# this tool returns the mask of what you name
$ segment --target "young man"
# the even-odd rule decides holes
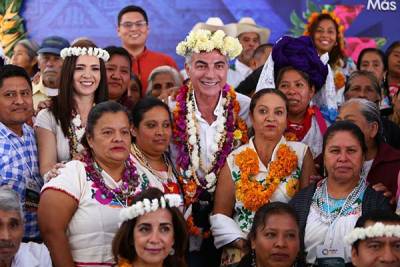
[[[149,75],[153,69],[159,66],[166,65],[173,67],[177,70],[177,64],[171,57],[162,53],[153,51],[147,49],[146,44],[150,28],[149,27],[149,21],[145,10],[138,6],[131,5],[123,8],[118,15],[118,25],[117,32],[124,48],[128,51],[132,58],[132,70],[139,78],[142,84],[142,95],[145,95],[147,87],[147,80]]]
[[[0,69],[0,173],[0,186],[7,186],[17,192],[23,205],[25,216],[25,230],[24,241],[36,241],[40,240],[40,236],[37,221],[37,209],[39,201],[40,191],[43,184],[43,180],[39,174],[37,148],[34,132],[25,122],[31,118],[33,114],[32,90],[30,78],[24,69],[20,67],[12,65],[6,65]]]
[[[354,229],[350,234],[346,236],[347,241],[352,245],[352,262],[355,267],[400,267],[400,216],[397,215],[388,211],[374,211],[364,215],[363,215],[358,219]]]

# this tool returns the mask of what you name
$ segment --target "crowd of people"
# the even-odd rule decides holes
[[[236,23],[226,24],[216,17],[197,23],[176,48],[176,53],[186,59],[181,71],[171,56],[149,50],[146,45],[149,29],[149,19],[142,7],[130,5],[119,11],[117,32],[123,46],[99,47],[87,37],[79,37],[71,42],[59,36],[49,36],[39,45],[28,39],[17,41],[11,58],[0,68],[0,267],[34,266],[79,267],[87,266],[156,267],[238,266],[242,267],[339,266],[400,266],[400,217],[395,212],[400,213],[400,41],[395,42],[384,52],[376,48],[365,48],[355,63],[342,52],[345,44],[340,20],[332,13],[324,12],[309,19],[303,37],[284,36],[274,44],[268,43],[270,30],[260,26],[251,18],[245,17]]]

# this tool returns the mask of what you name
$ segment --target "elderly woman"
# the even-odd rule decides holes
[[[182,84],[182,79],[179,73],[176,69],[169,66],[160,66],[154,69],[153,69],[148,78],[147,95],[157,97],[165,101],[173,92],[174,88],[176,89],[181,87],[183,83]]]
[[[38,57],[37,51],[39,50],[39,46],[35,41],[27,39],[22,39],[16,43],[13,49],[13,54],[11,58],[11,64],[19,66],[25,69],[29,76],[33,78],[38,71],[38,64],[37,55]]]
[[[356,222],[361,214],[373,209],[390,209],[389,200],[368,186],[365,180],[360,175],[367,150],[363,134],[358,126],[348,121],[339,121],[330,126],[324,136],[323,153],[324,166],[326,177],[318,183],[312,184],[298,193],[290,202],[298,214],[301,234],[303,238],[303,249],[306,254],[306,264],[325,264],[330,258],[322,258],[322,251],[333,247],[337,252],[331,257],[337,257],[339,262],[343,265],[351,262],[350,246],[344,244],[343,237],[353,229]]]
[[[374,48],[364,48],[360,53],[357,62],[357,69],[359,70],[372,72],[377,79],[381,89],[380,92],[380,97],[381,101],[379,103],[379,107],[382,115],[387,115],[391,113],[391,104],[388,90],[386,81],[387,67],[387,62],[384,53],[380,49]]]
[[[338,120],[349,120],[356,124],[363,132],[367,149],[365,156],[362,172],[362,176],[365,177],[367,182],[373,185],[381,183],[392,192],[392,196],[396,196],[397,186],[397,175],[400,170],[400,151],[393,148],[382,139],[382,124],[379,112],[379,109],[376,104],[364,99],[355,98],[347,101],[344,104],[341,108],[339,113]]]
[[[375,103],[375,104],[379,105],[381,97],[381,88],[378,81],[375,76],[371,73],[366,71],[356,71],[351,74],[346,83],[344,94],[346,100],[354,98],[363,98]],[[395,148],[400,149],[400,138],[398,138],[400,135],[400,128],[391,121],[386,117],[381,115],[382,126],[383,130],[383,135],[384,139],[387,143]]]
[[[35,127],[38,144],[40,172],[46,180],[52,169],[57,163],[68,161],[77,156],[83,149],[81,142],[83,134],[85,130],[88,114],[93,105],[101,102],[107,100],[107,90],[106,73],[104,61],[108,61],[108,53],[105,51],[96,47],[91,41],[83,40],[75,43],[73,47],[63,49],[61,55],[64,59],[61,73],[60,94],[53,98],[51,107],[40,111],[36,118]],[[90,54],[89,51],[97,51]]]
[[[114,262],[111,250],[111,242],[118,228],[118,215],[120,208],[128,206],[132,201],[134,195],[147,187],[149,181],[143,181],[130,155],[131,136],[130,131],[131,126],[127,111],[124,107],[113,101],[109,101],[98,104],[90,111],[87,121],[85,144],[86,150],[81,159],[68,162],[65,167],[60,169],[60,175],[50,181],[43,187],[39,207],[39,224],[44,242],[49,247],[54,265],[66,267],[79,266],[111,266]]]
[[[159,99],[152,97],[145,97],[138,102],[132,111],[133,116],[133,126],[132,133],[134,140],[131,147],[131,151],[133,158],[135,164],[142,175],[148,179],[150,187],[156,187],[165,193],[176,194],[181,194],[180,188],[177,180],[179,176],[169,157],[168,150],[172,135],[172,118],[168,106]]]
[[[264,89],[259,91],[253,96],[250,106],[250,115],[254,129],[254,136],[249,143],[238,148],[229,154],[225,164],[220,173],[217,184],[213,214],[210,218],[214,242],[217,248],[225,246],[223,254],[223,260],[234,255],[233,261],[239,261],[245,250],[244,244],[247,234],[251,228],[255,212],[258,208],[267,203],[277,201],[288,202],[299,189],[308,185],[309,176],[315,172],[311,153],[305,144],[298,142],[288,141],[284,138],[283,134],[287,124],[287,99],[280,91],[272,89]],[[232,264],[236,262],[222,262],[226,264]]]
[[[255,214],[253,223],[250,231],[248,235],[248,241],[251,252],[245,255],[240,262],[238,267],[249,267],[256,266],[273,267],[277,266],[284,267],[289,267],[293,266],[300,250],[300,232],[297,215],[293,209],[289,204],[280,202],[273,202],[260,207]]]
[[[136,197],[132,206],[125,208],[120,212],[120,216],[123,222],[115,236],[112,246],[113,255],[119,267],[129,267],[138,266],[149,267],[153,266],[174,267],[186,267],[185,256],[188,236],[185,221],[182,214],[178,208],[182,205],[181,198],[174,195],[164,194],[159,190],[155,188],[151,188],[146,190]]]

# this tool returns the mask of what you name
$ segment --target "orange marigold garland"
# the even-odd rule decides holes
[[[236,184],[236,197],[242,202],[244,207],[249,210],[255,211],[264,204],[269,202],[270,198],[277,188],[279,184],[297,168],[297,156],[293,150],[287,144],[280,144],[276,154],[277,158],[269,164],[269,171],[268,175],[262,183],[253,178],[259,173],[258,159],[258,155],[253,149],[247,148],[235,157],[235,164],[239,167],[240,173],[240,179]]]

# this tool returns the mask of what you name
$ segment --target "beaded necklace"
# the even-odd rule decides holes
[[[99,188],[103,195],[109,198],[114,198],[123,206],[128,206],[134,195],[137,187],[139,184],[139,176],[132,160],[129,157],[125,162],[125,168],[122,177],[122,182],[121,186],[113,189],[109,188],[105,183],[101,173],[103,170],[94,160],[89,152],[85,152],[81,160],[85,165],[85,170],[88,178],[94,183],[95,187]]]

